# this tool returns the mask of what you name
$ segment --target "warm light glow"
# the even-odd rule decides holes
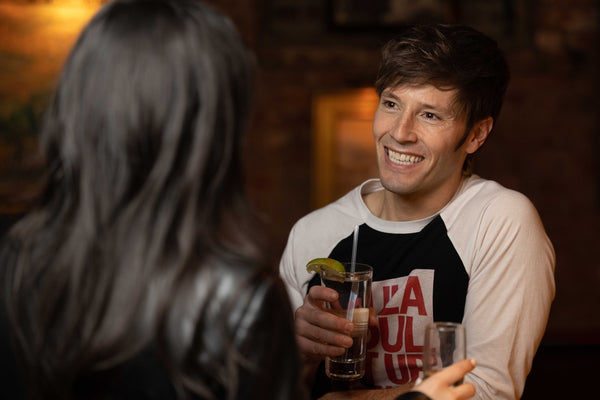
[[[312,170],[312,200],[314,209],[323,206],[338,198],[359,183],[366,179],[377,177],[377,167],[371,126],[374,114],[377,107],[379,99],[373,87],[318,94],[314,99],[312,107]]]
[[[51,90],[67,55],[75,40],[83,27],[100,6],[101,2],[97,0],[55,0],[50,3],[42,2],[9,1],[5,0],[0,3],[0,66],[0,97],[11,100],[9,105],[4,100],[0,105],[0,116],[10,113],[16,104],[26,102],[38,92]]]
[[[362,114],[368,114],[374,112],[374,108],[376,108],[379,98],[376,92],[373,88],[362,88],[357,90],[356,91],[356,102],[355,109],[357,113]]]

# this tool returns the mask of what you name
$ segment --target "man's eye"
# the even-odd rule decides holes
[[[425,112],[424,114],[425,118],[430,119],[437,119],[437,116],[434,114],[429,112]]]
[[[390,101],[384,100],[383,103],[384,106],[388,108],[394,108],[396,105],[396,103],[392,101]]]

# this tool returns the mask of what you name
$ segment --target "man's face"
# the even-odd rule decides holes
[[[382,92],[378,108],[374,116],[373,131],[376,147],[379,172],[384,188],[405,198],[417,201],[431,199],[431,196],[446,195],[456,189],[460,181],[462,166],[468,152],[472,152],[468,145],[463,145],[457,148],[465,132],[466,124],[464,116],[458,114],[454,99],[457,90],[440,90],[430,85],[415,86],[403,85],[393,88],[388,88]]]

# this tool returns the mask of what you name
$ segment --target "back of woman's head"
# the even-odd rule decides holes
[[[230,21],[207,6],[192,0],[113,0],[100,10],[83,31],[66,62],[57,90],[48,110],[40,137],[48,161],[48,183],[40,207],[13,228],[8,242],[7,301],[9,314],[17,335],[20,358],[39,394],[57,394],[91,370],[106,369],[126,359],[154,338],[157,325],[164,331],[183,330],[181,321],[174,320],[170,308],[194,298],[198,287],[188,283],[208,264],[260,264],[243,228],[247,214],[243,195],[240,160],[241,140],[247,122],[252,82],[253,60]]]
[[[115,217],[114,213],[141,193],[146,201],[154,195],[156,202],[163,195],[196,197],[203,200],[201,211],[213,216],[217,201],[228,201],[224,194],[239,176],[239,158],[240,138],[247,120],[250,88],[252,81],[249,55],[230,22],[201,3],[189,0],[123,0],[111,3],[97,14],[83,32],[68,60],[42,136],[52,165],[59,173],[52,176],[62,185],[76,185],[77,198],[88,217],[98,224]]]

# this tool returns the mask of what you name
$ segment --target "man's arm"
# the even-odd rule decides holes
[[[523,391],[526,377],[530,370],[535,352],[544,333],[555,288],[554,281],[554,253],[535,208],[524,196],[513,192],[496,197],[488,207],[482,219],[475,239],[476,243],[463,322],[467,329],[467,345],[468,357],[477,359],[479,365],[466,379],[476,385],[478,399],[519,399]]]

